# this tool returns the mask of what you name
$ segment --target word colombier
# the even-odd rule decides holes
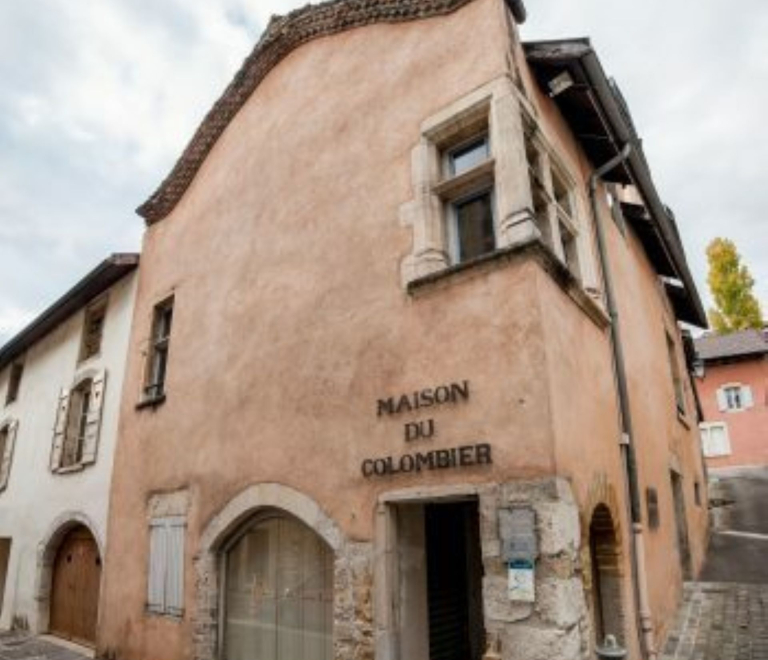
[[[398,459],[391,457],[364,460],[362,464],[362,473],[364,477],[395,475],[394,474],[419,472],[426,470],[447,469],[477,465],[492,465],[492,449],[490,444],[478,444],[446,449],[438,449],[427,452],[401,455]]]

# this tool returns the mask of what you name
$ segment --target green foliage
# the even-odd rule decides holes
[[[706,249],[709,265],[708,283],[715,302],[715,309],[709,309],[709,319],[712,326],[718,334],[725,334],[750,328],[759,329],[764,325],[760,306],[752,291],[755,282],[747,267],[741,263],[741,258],[734,243],[729,239],[715,238]]]

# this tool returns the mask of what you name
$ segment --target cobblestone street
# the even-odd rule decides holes
[[[672,630],[669,635],[661,660],[768,660],[768,585],[760,585],[725,583],[687,583],[685,587],[684,601]]]
[[[7,632],[0,634],[0,660],[87,660],[89,656],[63,645],[49,641],[44,638],[31,636],[25,633]]]

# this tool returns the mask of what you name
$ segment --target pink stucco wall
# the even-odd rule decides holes
[[[707,458],[707,465],[713,468],[737,466],[768,465],[768,360],[762,357],[726,364],[706,366],[703,378],[696,381],[706,422],[723,422],[727,425],[732,454],[729,456],[713,457]],[[722,385],[736,383],[751,386],[755,406],[741,411],[719,411],[717,399],[717,391]]]

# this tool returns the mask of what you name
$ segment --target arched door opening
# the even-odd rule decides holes
[[[622,576],[618,538],[610,511],[605,505],[600,504],[594,510],[589,529],[589,541],[592,577],[592,600],[596,642],[602,643],[606,635],[612,635],[623,645],[625,638],[623,605],[621,584]]]
[[[240,529],[223,549],[223,659],[228,660],[333,660],[332,630],[333,626],[333,551],[314,531],[293,517],[277,512],[269,512],[257,516]]]
[[[49,628],[52,634],[91,646],[95,644],[101,574],[101,559],[96,541],[90,531],[84,525],[77,525],[65,535],[57,551],[53,566],[50,618]]]

